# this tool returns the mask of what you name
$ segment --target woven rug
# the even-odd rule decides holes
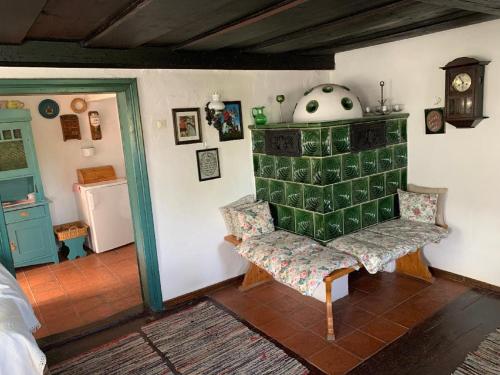
[[[468,354],[465,360],[453,373],[453,375],[496,375],[500,374],[500,327],[496,331],[487,336],[485,340],[481,342],[477,350]]]
[[[169,374],[190,375],[254,374],[293,375],[320,374],[319,370],[294,357],[293,353],[281,347],[254,330],[212,301],[204,300],[193,306],[189,307],[142,327],[140,333],[136,333],[92,350],[55,366],[50,369],[52,375],[114,374],[118,375],[139,374],[144,375]]]

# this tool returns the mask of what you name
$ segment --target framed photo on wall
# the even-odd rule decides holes
[[[444,108],[432,108],[430,109],[425,109],[425,126],[426,134],[445,134]]]
[[[198,143],[202,142],[202,137],[200,116],[200,112],[199,108],[178,108],[176,109],[172,109],[175,138],[176,145]]]
[[[221,177],[220,170],[218,148],[213,148],[211,149],[196,150],[197,157],[198,173],[199,177],[199,181],[205,181],[219,178]]]
[[[219,121],[222,124],[219,130],[219,139],[221,142],[235,140],[244,139],[243,126],[242,114],[241,105],[241,101],[224,101],[225,107],[224,111],[220,115]]]

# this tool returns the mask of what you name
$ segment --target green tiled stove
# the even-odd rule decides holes
[[[321,242],[325,242],[360,229],[398,216],[397,188],[406,189],[407,177],[407,114],[400,114],[373,116],[356,119],[316,123],[285,123],[250,126],[252,134],[253,159],[257,199],[269,202],[276,227],[313,238]]]

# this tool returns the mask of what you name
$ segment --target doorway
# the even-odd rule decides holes
[[[163,304],[161,292],[152,212],[141,122],[136,81],[135,79],[21,79],[17,80],[0,80],[0,96],[10,95],[15,96],[41,94],[51,95],[64,94],[81,94],[114,93],[116,96],[125,164],[126,177],[128,181],[129,194],[135,241],[141,286],[142,296],[146,307],[154,311],[159,311],[163,309]],[[11,272],[15,273],[13,260],[8,245],[9,241],[5,230],[0,228],[0,260]],[[127,257],[126,250],[123,256]]]

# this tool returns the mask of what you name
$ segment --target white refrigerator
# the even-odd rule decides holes
[[[133,226],[129,198],[128,187],[126,179],[121,179],[91,184],[79,184],[75,185],[75,192],[81,220],[89,226],[90,234],[87,245],[96,253],[107,251],[134,242]]]

